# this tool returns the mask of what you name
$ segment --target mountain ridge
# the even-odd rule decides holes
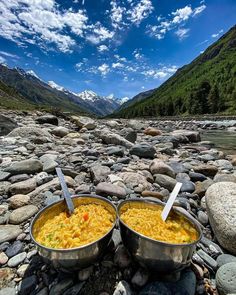
[[[135,101],[126,107],[118,110],[111,116],[129,118],[131,117],[185,115],[211,113],[224,113],[235,114],[236,112],[236,47],[236,26],[233,26],[230,30],[210,46],[201,54],[188,64],[178,69],[174,75],[153,91],[151,95],[140,101]]]

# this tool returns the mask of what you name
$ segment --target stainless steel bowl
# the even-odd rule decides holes
[[[56,269],[60,269],[66,271],[72,271],[87,267],[97,261],[104,253],[111,239],[113,230],[116,222],[116,209],[114,205],[108,200],[96,195],[84,194],[82,195],[78,195],[72,196],[72,199],[75,207],[76,207],[82,204],[89,204],[93,203],[102,205],[114,216],[114,220],[112,228],[103,237],[96,241],[86,245],[80,247],[69,249],[59,249],[49,248],[44,246],[40,244],[35,240],[35,236],[40,229],[43,224],[49,219],[51,219],[55,216],[64,211],[67,210],[64,200],[61,200],[50,205],[44,208],[36,215],[31,224],[30,229],[30,234],[33,241],[36,245],[38,249],[40,255],[47,260],[51,261]]]
[[[189,215],[185,214],[177,208],[173,209],[180,214],[185,216],[197,230],[199,234],[198,240],[188,244],[172,244],[155,240],[147,237],[133,230],[129,227],[120,219],[120,215],[128,209],[131,208],[149,208],[155,210],[159,206],[165,206],[160,202],[157,204],[147,200],[139,199],[134,199],[132,200],[127,200],[123,201],[119,204],[117,209],[122,240],[124,245],[128,250],[133,257],[142,265],[153,270],[160,272],[167,273],[171,271],[177,271],[181,270],[189,265],[191,261],[191,258],[196,247],[197,242],[201,239],[201,235],[202,235],[200,227],[194,219],[189,217]]]

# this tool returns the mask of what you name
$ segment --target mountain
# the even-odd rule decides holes
[[[157,89],[151,90],[151,94],[146,97],[147,91],[138,95],[138,99],[133,99],[127,103],[117,112],[112,115],[116,117],[123,117],[127,118],[141,116],[159,116],[184,115],[212,113],[221,113],[236,114],[236,26],[234,26],[218,40],[210,46],[201,54],[189,64],[182,67],[171,77],[159,87]]]
[[[87,90],[81,93],[74,93],[57,84],[53,81],[45,82],[39,78],[33,70],[25,71],[18,67],[12,69],[6,66],[0,64],[0,97],[1,99],[0,106],[11,107],[17,108],[18,105],[27,109],[47,107],[45,108],[59,108],[66,111],[78,113],[89,113],[100,116],[103,116],[114,112],[120,105],[119,101],[113,98],[100,97],[95,93]],[[9,91],[5,92],[6,88],[11,89],[10,92],[15,92],[13,96],[9,95]]]

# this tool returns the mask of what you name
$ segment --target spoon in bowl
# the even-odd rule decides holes
[[[70,215],[73,214],[74,210],[74,206],[73,202],[71,198],[71,195],[69,191],[63,174],[61,168],[56,168],[56,172],[59,179],[59,180],[63,193],[66,203],[68,210]]]
[[[165,222],[168,217],[169,214],[176,198],[181,188],[182,184],[183,183],[177,182],[172,192],[171,193],[169,198],[162,212],[161,216],[163,221]]]

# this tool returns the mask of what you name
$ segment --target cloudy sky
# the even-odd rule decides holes
[[[235,24],[236,6],[236,0],[206,0],[201,1],[169,0],[63,0],[0,0],[0,61],[5,63],[12,67],[18,66],[26,70],[32,70],[41,78],[46,81],[51,80],[75,92],[80,92],[86,89],[90,89],[101,95],[108,95],[113,93],[116,97],[131,97],[138,93],[158,86],[175,72],[177,68],[189,62],[215,41],[231,27]]]

